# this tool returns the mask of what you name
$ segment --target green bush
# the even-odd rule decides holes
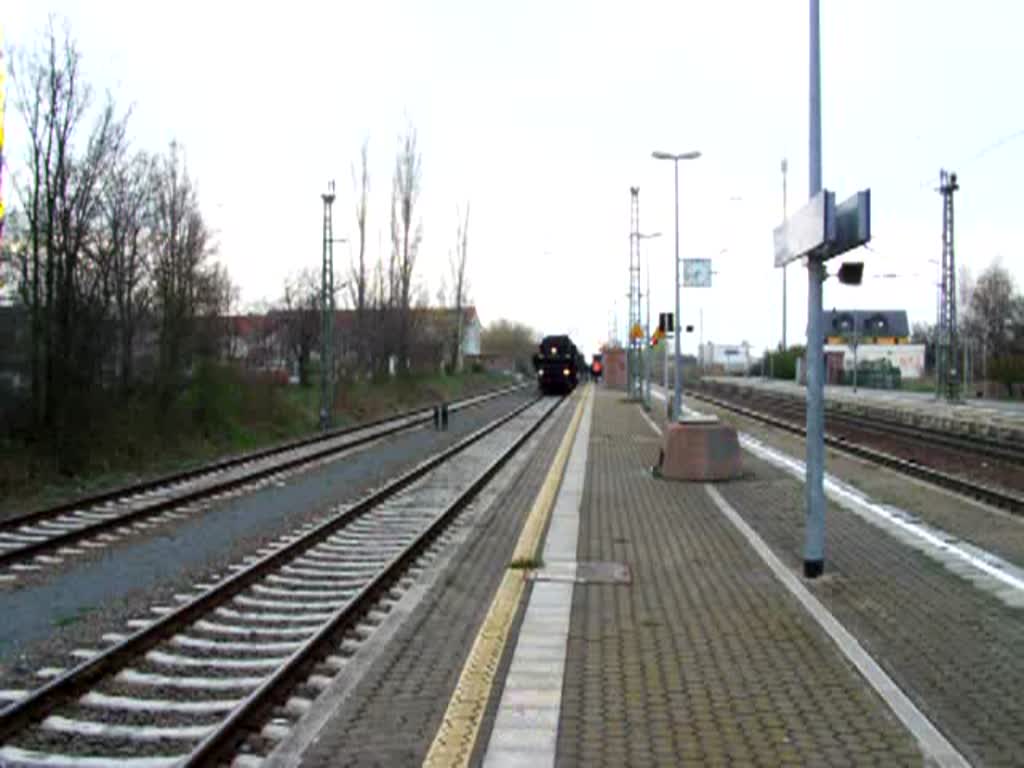
[[[1008,395],[1012,397],[1014,393],[1014,384],[1024,383],[1024,356],[1018,355],[1004,355],[993,358],[989,369],[991,378],[997,380],[1006,387]]]
[[[768,365],[769,371],[773,378],[793,381],[796,377],[797,359],[803,359],[805,354],[805,346],[793,346],[783,350],[778,350],[769,354],[768,359]]]

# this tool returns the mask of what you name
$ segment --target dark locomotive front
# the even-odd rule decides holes
[[[581,356],[570,338],[566,335],[545,336],[539,350],[533,359],[540,391],[545,394],[564,394],[570,392],[578,383]]]

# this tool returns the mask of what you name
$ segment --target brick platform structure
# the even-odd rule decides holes
[[[856,516],[829,504],[825,514],[828,522],[827,577],[811,587],[828,609],[874,654],[900,688],[912,695],[918,706],[973,765],[1024,765],[1024,626],[1024,610],[1008,606],[992,591],[962,576]],[[745,482],[720,487],[724,495],[781,558],[795,570],[802,562],[803,487],[755,457],[744,457],[753,474]]]
[[[663,447],[659,456],[658,472],[660,477],[671,480],[698,481],[713,481],[735,479],[743,471],[736,429],[713,418],[685,418],[681,422],[669,424],[665,429]]]
[[[655,422],[616,391],[598,387],[576,445],[586,445],[585,460],[570,460],[537,574],[547,573],[555,584],[533,581],[526,591],[466,765],[585,766],[711,765],[912,766],[927,764],[924,750],[933,749],[916,724],[913,736],[849,658],[849,649],[829,635],[778,575],[800,573],[803,502],[801,481],[746,453],[740,479],[716,484],[669,482],[652,476],[666,423],[655,410]],[[1013,607],[999,591],[939,562],[831,502],[827,511],[829,542],[826,576],[802,587],[851,634],[915,706],[967,761],[976,765],[1021,765],[1024,752],[1024,656],[1024,610]],[[455,683],[531,499],[554,452],[549,443],[531,461],[525,474],[416,613],[303,758],[303,765],[419,765],[439,728]],[[565,553],[551,550],[571,518],[577,537]],[[776,559],[772,571],[750,537],[762,539]],[[563,506],[567,487],[577,501]]]
[[[658,480],[647,470],[656,460],[660,441],[635,406],[622,402],[619,394],[601,391],[596,399],[586,483],[580,514],[579,561],[624,562],[632,571],[632,584],[575,585],[557,748],[558,766],[727,765],[919,765],[923,760],[912,738],[715,507],[701,484],[681,484]]]

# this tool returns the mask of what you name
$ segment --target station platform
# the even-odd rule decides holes
[[[936,399],[933,393],[902,390],[883,390],[834,386],[825,386],[825,406],[851,412],[867,410],[905,422],[946,429],[957,432],[986,434],[995,437],[1024,442],[1024,402],[991,400],[971,398],[957,404],[952,404]],[[733,391],[754,390],[789,398],[805,400],[807,388],[794,382],[753,377],[703,377],[701,386],[712,391],[724,389]]]
[[[986,577],[912,542],[830,501],[826,575],[810,582],[801,578],[803,483],[762,455],[745,452],[742,478],[718,484],[672,482],[654,477],[664,408],[646,413],[616,390],[582,386],[514,487],[438,581],[369,672],[322,722],[318,735],[286,764],[320,765],[542,766],[755,765],[1014,765],[1024,756],[1024,579]],[[1023,526],[1013,556],[1024,564]]]

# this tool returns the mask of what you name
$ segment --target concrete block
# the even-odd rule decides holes
[[[664,440],[658,467],[660,475],[667,479],[693,481],[713,481],[737,478],[742,470],[741,454],[736,429],[711,418],[702,417],[694,419],[684,419],[667,427],[664,434]]]

